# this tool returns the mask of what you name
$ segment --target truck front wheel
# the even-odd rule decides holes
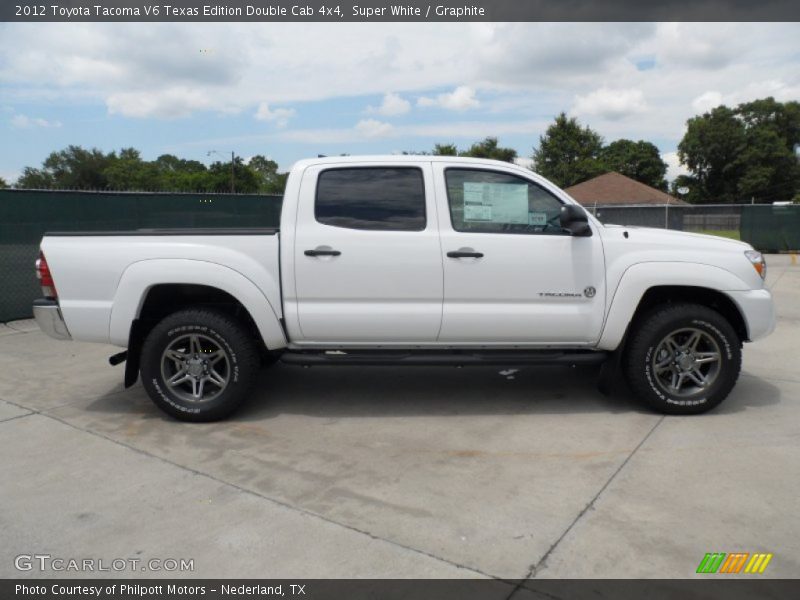
[[[701,305],[682,303],[667,305],[654,309],[633,325],[624,358],[625,375],[634,393],[657,411],[667,414],[679,415],[698,414],[714,408],[725,399],[737,381],[741,366],[741,343],[731,324],[717,312]]]
[[[174,313],[165,318],[150,331],[142,347],[141,370],[143,385],[154,403],[166,413],[181,420],[197,422],[223,419],[233,413],[247,397],[257,377],[259,366],[259,349],[254,339],[239,322],[224,313],[202,309],[189,309]]]

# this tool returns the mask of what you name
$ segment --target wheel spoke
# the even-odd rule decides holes
[[[673,336],[669,336],[665,341],[668,350],[673,354],[679,350],[680,350],[680,345],[676,341]]]
[[[191,379],[185,369],[177,373],[167,381],[168,385],[173,386],[173,387],[180,384],[184,383],[187,379]]]
[[[681,372],[683,373],[678,374],[677,384],[675,387],[676,390],[680,390],[683,384],[686,374],[686,373]]]
[[[218,387],[222,388],[226,385],[226,381],[224,377],[222,377],[213,367],[209,369],[209,372],[206,378],[210,383],[212,383]]]
[[[717,352],[703,352],[695,354],[695,364],[704,364],[714,362],[720,360],[720,354]]]
[[[686,375],[692,379],[696,383],[701,387],[705,387],[707,384],[707,379],[699,370],[695,369],[686,373]]]
[[[209,362],[210,366],[215,364],[226,357],[225,352],[221,349],[208,355]]]
[[[656,374],[661,374],[665,372],[673,371],[674,368],[671,362],[664,363],[660,365],[655,365],[654,369],[655,369]]]
[[[694,330],[684,345],[684,349],[694,351],[702,338],[702,335],[700,331]]]
[[[195,334],[190,337],[190,353],[194,355],[201,355],[201,347],[199,339]]]
[[[187,358],[186,354],[177,350],[171,349],[166,350],[166,357],[172,360],[177,362],[181,362]]]
[[[660,359],[654,365],[657,370],[663,370],[663,368],[669,366],[672,362],[674,357],[670,351],[666,349],[663,349],[658,352]]]

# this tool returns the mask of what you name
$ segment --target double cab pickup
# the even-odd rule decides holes
[[[139,377],[152,400],[168,414],[183,420],[204,421],[228,417],[250,394],[261,368],[277,361],[300,365],[498,365],[603,363],[600,382],[623,376],[636,395],[655,410],[670,414],[695,414],[715,407],[729,394],[740,373],[743,343],[769,335],[776,323],[772,298],[764,283],[766,264],[761,254],[745,243],[706,235],[602,224],[553,184],[529,170],[504,162],[456,157],[390,156],[321,158],[296,162],[287,180],[279,229],[177,229],[45,234],[37,267],[44,297],[32,306],[39,325],[51,337],[112,344],[126,349],[111,358],[112,364],[126,361],[125,383],[131,386]]]

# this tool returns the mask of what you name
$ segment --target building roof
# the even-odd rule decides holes
[[[584,206],[604,205],[663,205],[668,204],[683,205],[687,203],[666,193],[616,172],[609,172],[565,189],[567,193]]]

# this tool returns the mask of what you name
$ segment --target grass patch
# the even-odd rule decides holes
[[[709,235],[713,235],[730,239],[736,240],[740,240],[740,230],[696,230],[691,233],[697,233]]]

